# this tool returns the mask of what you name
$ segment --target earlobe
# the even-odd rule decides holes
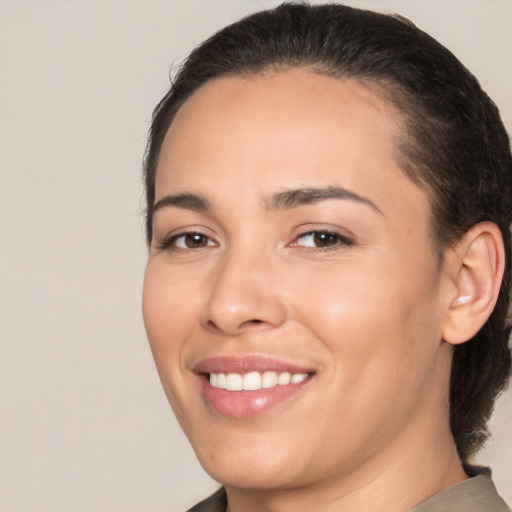
[[[468,341],[481,329],[493,311],[499,292],[503,275],[505,257],[502,237],[499,228],[492,222],[482,222],[472,227],[457,244],[453,250],[458,257],[450,260],[452,280],[454,285],[455,295],[448,298],[448,306],[443,331],[443,339],[450,344],[458,344]]]

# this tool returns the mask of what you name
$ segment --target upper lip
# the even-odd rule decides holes
[[[193,366],[193,371],[197,373],[236,373],[243,374],[255,371],[262,372],[268,371],[283,372],[288,372],[292,374],[316,373],[313,369],[309,367],[300,366],[275,359],[258,356],[240,357],[228,356],[230,357],[213,357],[201,360]]]

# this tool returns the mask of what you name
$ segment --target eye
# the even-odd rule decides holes
[[[212,239],[202,233],[196,232],[189,232],[172,236],[162,242],[159,247],[161,249],[170,249],[187,250],[200,249],[204,247],[216,245]]]
[[[297,237],[295,242],[291,245],[301,247],[317,249],[325,249],[336,248],[345,245],[352,245],[352,241],[348,238],[336,232],[325,230],[317,230],[301,234]]]

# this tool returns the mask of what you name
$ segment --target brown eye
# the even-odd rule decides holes
[[[320,249],[325,249],[334,248],[340,246],[352,245],[352,241],[336,232],[318,230],[305,233],[299,236],[295,245],[300,247]]]
[[[185,235],[184,240],[186,247],[191,249],[206,246],[207,244],[207,239],[208,238],[203,235],[197,234],[187,234],[189,235]]]
[[[171,245],[176,248],[183,249],[197,249],[205,247],[214,245],[213,241],[208,237],[200,233],[186,233],[177,236],[171,241]]]
[[[326,232],[315,232],[313,236],[314,242],[316,247],[329,247],[335,245],[340,242],[340,238],[337,234]]]

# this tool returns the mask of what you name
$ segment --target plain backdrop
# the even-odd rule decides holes
[[[141,289],[146,253],[141,218],[141,161],[152,108],[168,88],[169,68],[215,30],[251,12],[279,4],[269,0],[0,0],[0,244],[1,341],[0,372],[0,512],[91,512],[182,512],[217,487],[202,471],[172,415],[159,384],[145,336],[140,313]],[[353,0],[347,4],[406,15],[454,51],[477,76],[500,107],[507,126],[512,129],[512,0]],[[476,460],[494,467],[495,481],[503,496],[512,504],[512,392],[501,397],[492,424],[493,438]]]

